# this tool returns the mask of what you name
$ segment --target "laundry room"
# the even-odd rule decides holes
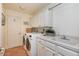
[[[0,12],[1,26],[0,24],[1,29],[0,34],[1,32],[0,37],[1,35],[0,44],[0,56],[79,56],[79,3],[0,3]]]

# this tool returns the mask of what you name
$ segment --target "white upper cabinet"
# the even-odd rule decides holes
[[[43,26],[52,26],[52,19],[53,15],[52,17],[52,11],[50,10],[49,9],[51,5],[48,6],[43,9],[38,13],[32,17],[31,21],[31,25],[34,27]],[[52,6],[53,6],[53,5],[52,4]]]
[[[52,23],[51,14],[50,12],[47,8],[44,12],[43,17],[45,19],[40,19],[44,21],[43,24],[44,22],[44,26],[51,26],[52,25],[51,21]]]
[[[79,37],[79,4],[73,3],[74,4],[70,3],[65,3],[67,4],[64,3],[58,6],[53,9],[53,20],[52,25],[53,23],[52,27],[53,26],[57,34],[66,35],[75,37]]]

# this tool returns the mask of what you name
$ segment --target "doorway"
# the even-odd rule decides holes
[[[8,19],[7,20],[7,31],[8,29],[7,36],[8,36],[7,43],[7,48],[12,48],[17,46],[21,46],[22,44],[22,33],[21,35],[22,31],[21,33],[21,26],[22,28],[21,23],[21,17],[17,16],[15,16],[9,15]]]

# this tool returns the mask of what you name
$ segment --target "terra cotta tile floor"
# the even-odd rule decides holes
[[[4,56],[28,56],[27,52],[26,51],[23,47],[24,46],[17,46],[19,47],[10,48],[5,50],[5,52]]]

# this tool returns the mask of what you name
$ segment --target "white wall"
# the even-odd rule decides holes
[[[1,16],[2,12],[2,6],[0,2],[0,48],[2,45],[2,37],[1,33],[2,29],[1,23],[2,19],[2,14]]]
[[[71,4],[73,3],[69,4],[62,4],[58,6],[53,9],[53,23],[52,21],[53,26],[58,34],[63,34],[73,36],[78,36],[79,38],[79,3],[74,4],[76,3]]]
[[[4,45],[5,41],[5,26],[2,26],[2,47],[5,47],[5,43]],[[3,5],[2,8],[2,12],[4,15],[5,17],[5,10],[3,9]]]

